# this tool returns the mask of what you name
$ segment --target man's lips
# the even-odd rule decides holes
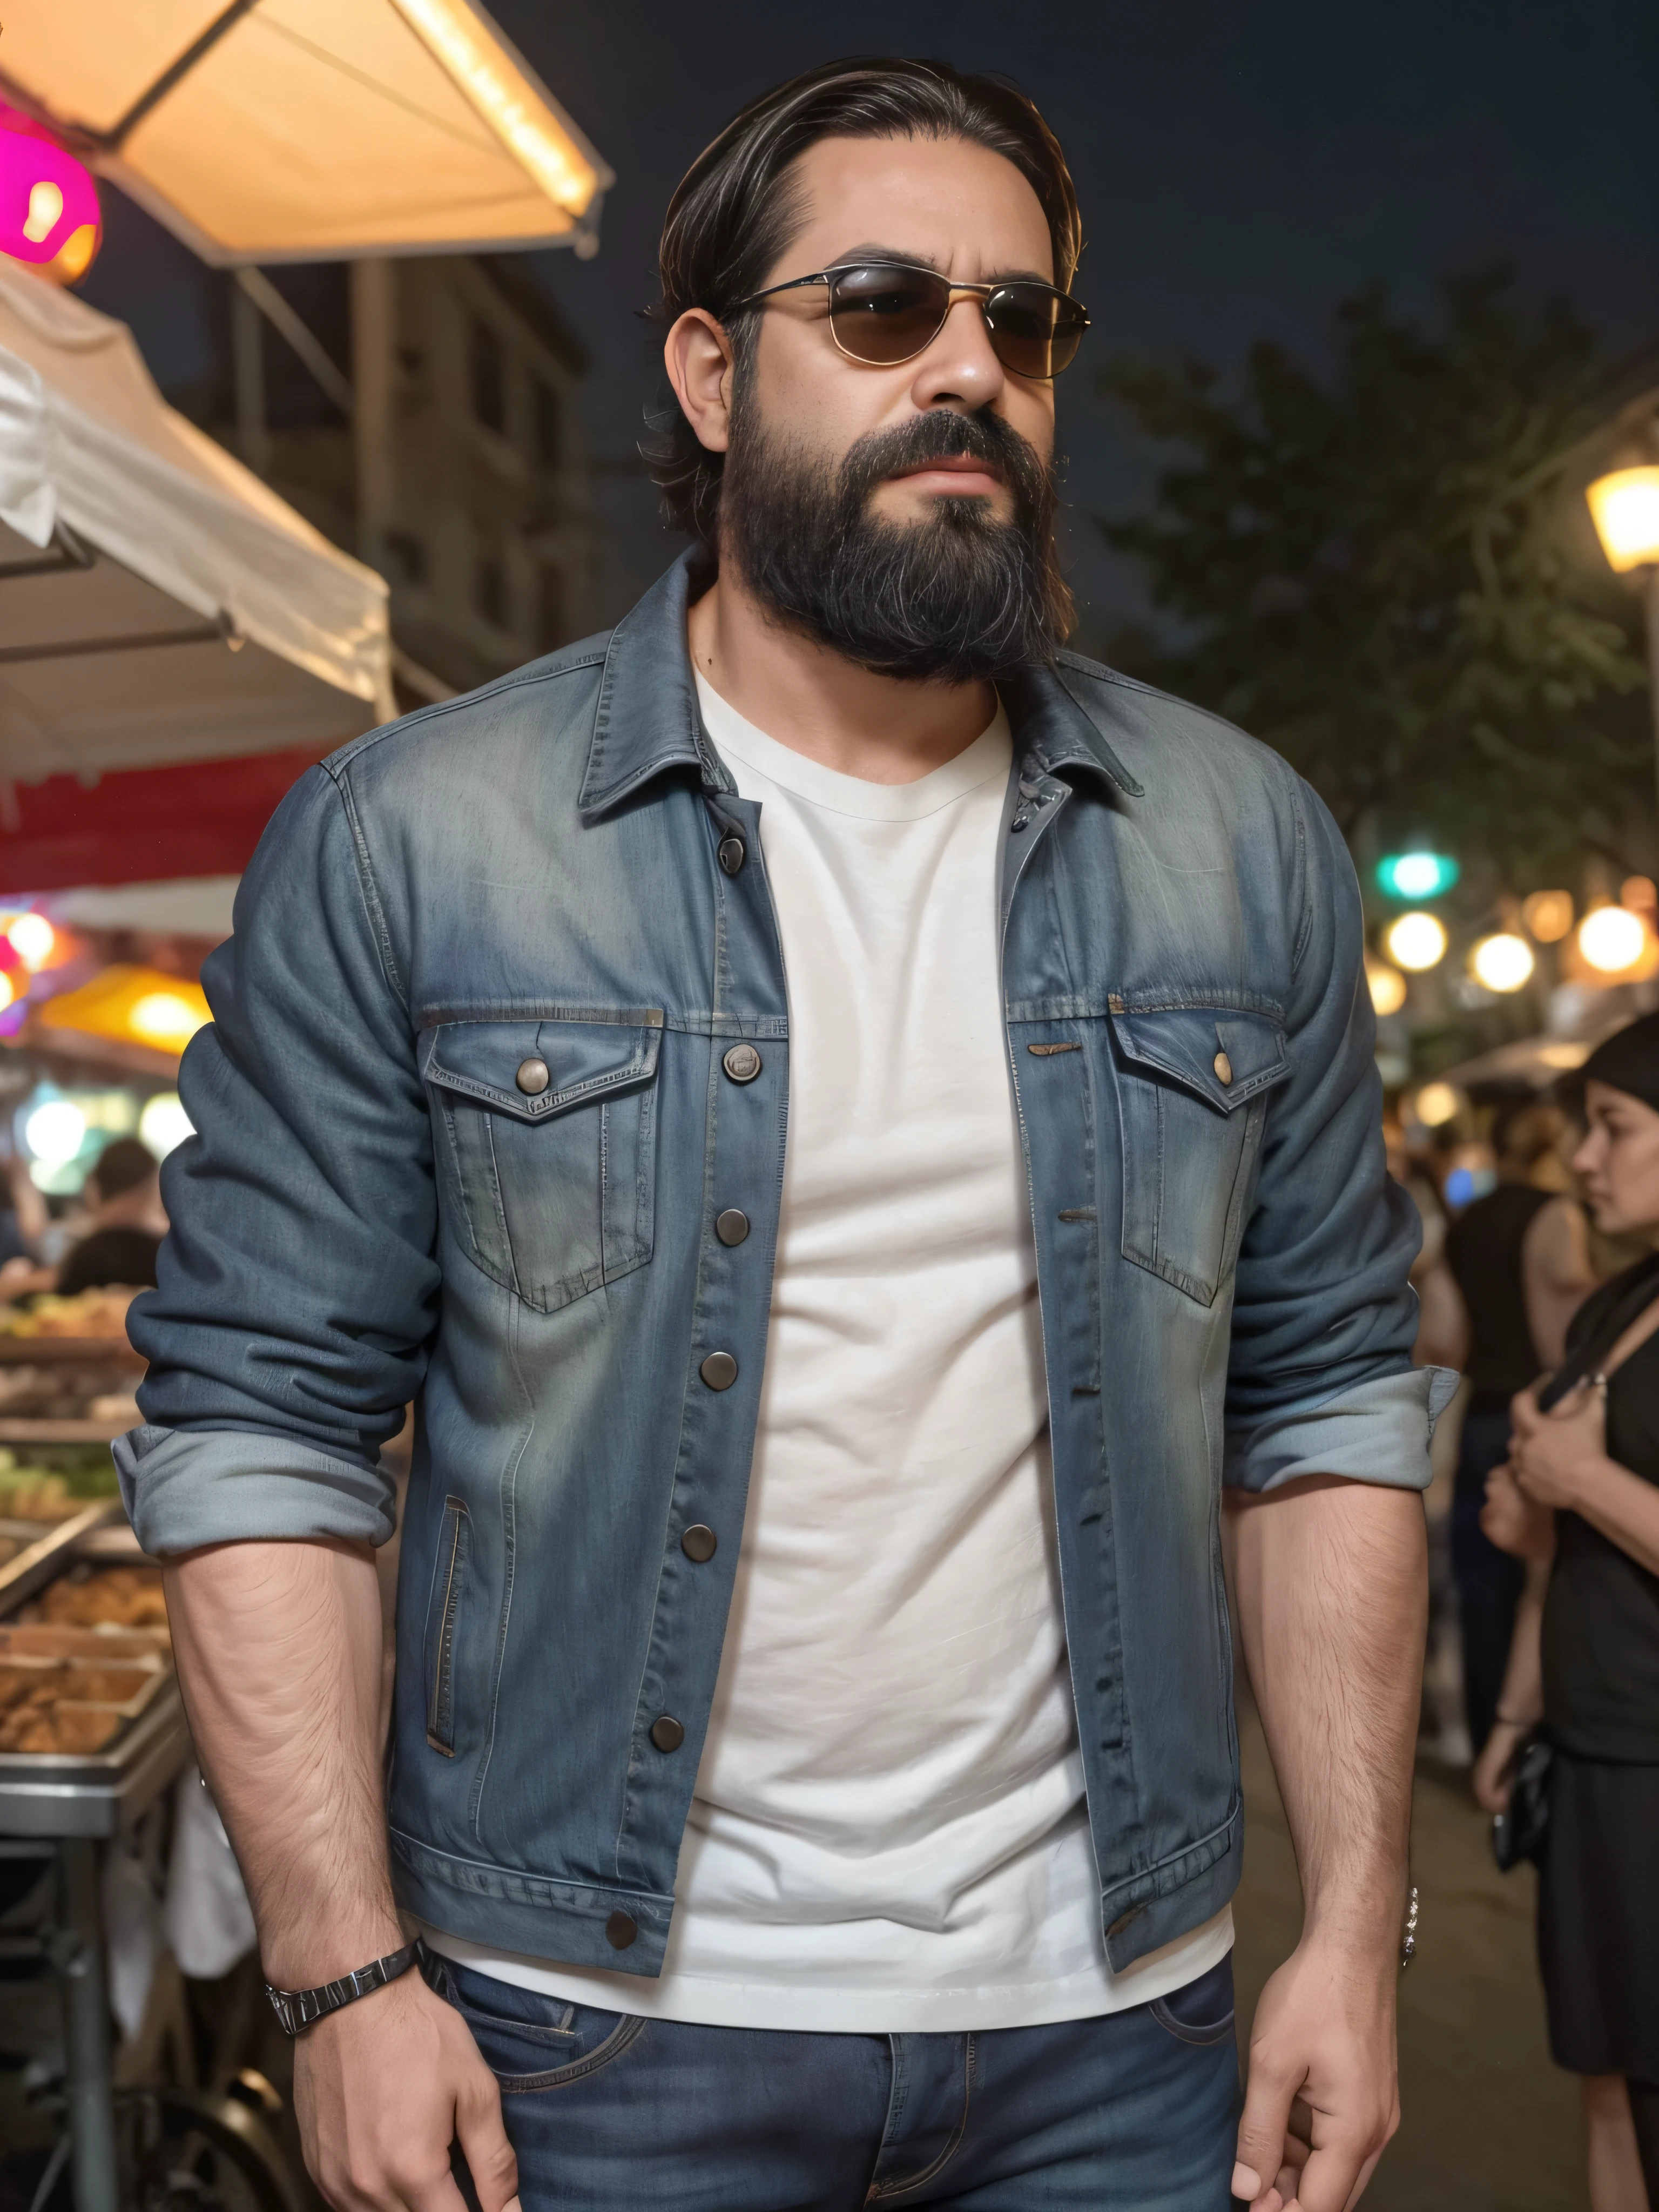
[[[964,492],[996,491],[1003,487],[1003,477],[995,465],[966,454],[931,459],[912,468],[895,472],[887,481],[922,485],[926,479],[939,479],[937,489]]]

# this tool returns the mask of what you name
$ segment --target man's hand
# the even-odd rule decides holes
[[[450,2168],[450,2145],[459,2142],[483,2212],[518,2212],[516,2160],[504,2129],[498,2087],[460,2015],[410,1972],[377,1993],[323,2019],[300,2038],[295,2051],[295,2101],[307,2169],[334,2212],[464,2212],[465,2201]]]
[[[1304,2212],[1340,2212],[1358,2201],[1400,2119],[1395,2051],[1395,1957],[1370,1939],[1362,1953],[1334,1941],[1306,1938],[1267,1984],[1258,2003],[1250,2039],[1248,2095],[1240,2127],[1232,2194],[1250,2202],[1253,2212],[1275,2212],[1293,2204]]]

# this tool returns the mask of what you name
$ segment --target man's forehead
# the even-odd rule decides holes
[[[830,138],[818,141],[797,159],[791,180],[798,200],[789,260],[795,262],[805,249],[813,266],[823,267],[860,258],[888,258],[964,276],[1027,276],[1052,281],[1052,246],[1047,218],[1030,183],[1003,154],[963,138]]]

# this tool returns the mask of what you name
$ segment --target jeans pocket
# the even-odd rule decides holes
[[[1175,1991],[1150,2002],[1148,2008],[1153,2018],[1170,2033],[1186,2044],[1201,2047],[1213,2046],[1233,2039],[1235,2010],[1231,1953],[1218,1964]]]
[[[465,2021],[503,2095],[518,2095],[563,2087],[587,2077],[618,2059],[636,2040],[647,2024],[642,2018],[571,2002],[501,1982],[446,1961],[439,1961],[434,1985]]]

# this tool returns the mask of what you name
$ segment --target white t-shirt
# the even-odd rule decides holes
[[[1165,1995],[1220,1960],[1232,1942],[1230,1911],[1119,1975],[1106,1962],[1066,1659],[1058,1572],[1035,1251],[1000,1012],[997,857],[1012,744],[1004,713],[955,761],[909,784],[873,784],[827,769],[750,726],[699,678],[704,724],[746,799],[760,801],[763,854],[782,939],[790,1018],[790,1118],[767,1361],[740,1559],[713,1712],[679,1863],[675,1919],[660,1980],[505,1957],[440,1934],[435,1948],[483,1971],[569,1999],[659,2018],[753,2027],[869,2033],[982,2030],[1094,2015]]]

